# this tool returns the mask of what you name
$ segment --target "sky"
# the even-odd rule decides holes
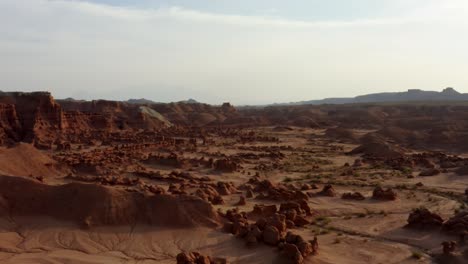
[[[0,0],[0,91],[27,91],[48,90],[57,98],[126,100],[132,98],[145,98],[161,102],[179,101],[192,98],[205,103],[262,104],[309,100],[330,97],[347,97],[378,92],[403,91],[408,89],[441,90],[446,87],[453,87],[460,92],[468,92],[468,0],[214,0],[89,0],[85,1],[51,0]]]

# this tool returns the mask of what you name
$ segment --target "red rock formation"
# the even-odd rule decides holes
[[[248,183],[255,186],[254,191],[261,193],[255,199],[261,199],[281,201],[306,200],[310,198],[299,189],[291,185],[286,185],[282,184],[274,185],[270,181],[266,180],[261,181],[255,177],[250,179]]]
[[[336,192],[332,185],[328,184],[326,185],[325,185],[321,191],[317,193],[319,195],[331,197],[335,197],[336,196]]]
[[[15,105],[11,104],[0,104],[0,145],[4,145],[11,144],[20,140],[21,138],[21,125],[17,116],[16,111]]]
[[[240,169],[241,169],[240,165],[235,161],[228,159],[220,159],[215,161],[214,166],[215,170],[223,172],[234,172]]]
[[[49,92],[41,92],[27,93],[13,92],[11,93],[0,93],[0,103],[3,107],[2,125],[7,120],[5,128],[7,129],[10,139],[15,140],[19,140],[27,142],[39,141],[40,142],[50,142],[60,136],[60,131],[67,127],[67,123],[65,119],[61,107],[54,100]]]
[[[441,173],[442,172],[438,169],[434,168],[429,168],[431,169],[426,169],[420,172],[419,176],[435,176]]]
[[[396,200],[397,196],[397,194],[390,188],[389,188],[385,190],[380,187],[376,187],[373,192],[373,194],[372,198],[378,200]]]
[[[355,193],[345,193],[342,195],[342,199],[349,200],[365,200],[365,198],[362,194],[358,192],[353,192]]]
[[[150,195],[138,192],[128,192],[121,189],[109,188],[94,184],[73,183],[64,185],[52,186],[17,177],[0,176],[0,192],[8,204],[10,217],[23,216],[40,216],[51,217],[61,220],[72,221],[82,225],[85,220],[92,225],[133,225],[137,223],[142,223],[167,227],[192,227],[199,226],[216,227],[218,223],[218,215],[210,204],[194,196]]]
[[[178,254],[176,258],[177,262],[177,264],[226,264],[228,263],[226,259],[222,258],[211,258],[213,257],[203,255],[197,252],[194,252],[184,253],[183,252]]]
[[[442,226],[444,221],[443,221],[442,217],[437,214],[430,212],[428,209],[424,208],[419,208],[414,210],[410,213],[410,214],[407,221],[408,221],[408,225],[407,226],[411,228],[421,229],[432,228],[437,228]]]
[[[272,205],[264,206],[266,205],[261,205],[255,204],[257,205],[254,205],[253,211],[248,214],[252,217],[267,217],[272,215],[276,213],[277,212],[277,208],[276,205]]]
[[[237,201],[236,206],[242,206],[246,205],[246,198],[244,196],[240,196],[240,198],[238,202]]]
[[[295,264],[299,264],[303,263],[304,259],[301,253],[296,245],[287,243],[283,245],[283,253],[291,262]]]
[[[204,200],[208,201],[215,205],[224,204],[224,201],[221,195],[215,187],[211,185],[207,184],[202,184],[196,191],[194,195],[199,197],[203,199]]]
[[[443,248],[443,254],[447,255],[451,255],[455,250],[457,246],[457,243],[454,241],[445,241],[442,243],[441,244]]]
[[[271,225],[267,225],[264,230],[263,233],[263,240],[266,244],[270,245],[275,246],[280,242],[281,236],[280,232],[276,227]]]
[[[460,235],[467,231],[468,231],[468,211],[463,211],[458,213],[443,224],[443,230],[449,233],[454,234]]]

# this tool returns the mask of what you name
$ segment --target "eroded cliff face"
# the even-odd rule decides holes
[[[54,140],[60,133],[63,128],[68,127],[60,105],[56,103],[50,93],[46,92],[36,92],[30,93],[13,92],[9,93],[0,93],[0,103],[2,111],[0,118],[1,126],[5,134],[5,140],[31,142],[46,142]]]
[[[67,129],[74,132],[81,131],[103,130],[109,132],[131,129],[158,129],[167,126],[167,121],[162,119],[159,113],[154,114],[144,110],[141,106],[122,102],[102,100],[86,101],[76,101],[58,100],[65,111],[66,118],[68,121],[68,125]]]
[[[47,148],[56,141],[67,140],[70,136],[97,131],[110,133],[121,130],[144,129],[157,129],[168,126],[167,120],[161,120],[162,116],[146,111],[139,106],[120,102],[100,100],[87,102],[55,101],[49,92],[34,92],[30,93],[14,92],[0,92],[0,145],[5,145],[17,142],[24,142],[33,143],[38,147]]]
[[[0,145],[10,144],[16,142],[24,142],[33,143],[38,147],[47,148],[58,141],[69,140],[83,134],[104,133],[111,133],[124,130],[157,130],[174,125],[180,125],[201,126],[221,124],[229,118],[237,120],[238,115],[236,109],[229,104],[225,104],[221,107],[202,104],[177,103],[154,105],[140,105],[114,101],[100,100],[89,101],[55,100],[49,92],[34,92],[30,93],[16,92],[0,92]]]
[[[21,126],[17,117],[15,105],[9,104],[0,104],[0,145],[3,145],[11,143],[15,141],[19,141],[20,137],[19,133]]]
[[[190,127],[213,127],[236,128],[256,126],[292,126],[322,128],[338,127],[345,129],[355,128],[375,130],[376,136],[387,138],[404,145],[422,148],[436,145],[442,149],[447,148],[466,151],[468,147],[465,139],[468,134],[468,107],[464,105],[436,105],[403,104],[399,105],[373,105],[369,104],[353,105],[332,105],[314,106],[309,105],[293,106],[247,107],[235,108],[228,103],[218,106],[198,103],[140,104],[102,100],[90,101],[56,100],[47,92],[36,92],[30,93],[12,92],[4,93],[0,92],[0,145],[6,145],[16,142],[26,142],[47,148],[58,141],[81,142],[85,138],[105,139],[107,135],[121,131],[132,133],[139,130],[158,131],[171,126]]]

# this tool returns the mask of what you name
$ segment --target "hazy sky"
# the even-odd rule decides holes
[[[146,98],[158,101],[176,101],[190,98],[209,103],[231,102],[237,104],[284,102],[347,96],[386,91],[403,91],[409,89],[441,90],[449,85],[462,92],[468,92],[468,0],[200,0],[95,0],[83,1],[49,0],[0,0],[0,90],[7,91],[50,90],[56,98],[72,97],[82,99],[102,98],[113,99]]]

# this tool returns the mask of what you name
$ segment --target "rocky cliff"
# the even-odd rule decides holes
[[[31,142],[40,141],[50,141],[57,137],[61,130],[67,127],[67,123],[65,119],[60,105],[56,103],[50,93],[46,92],[20,93],[22,92],[11,92],[7,93],[0,93],[0,110],[1,108],[0,121],[4,134],[3,140]]]

